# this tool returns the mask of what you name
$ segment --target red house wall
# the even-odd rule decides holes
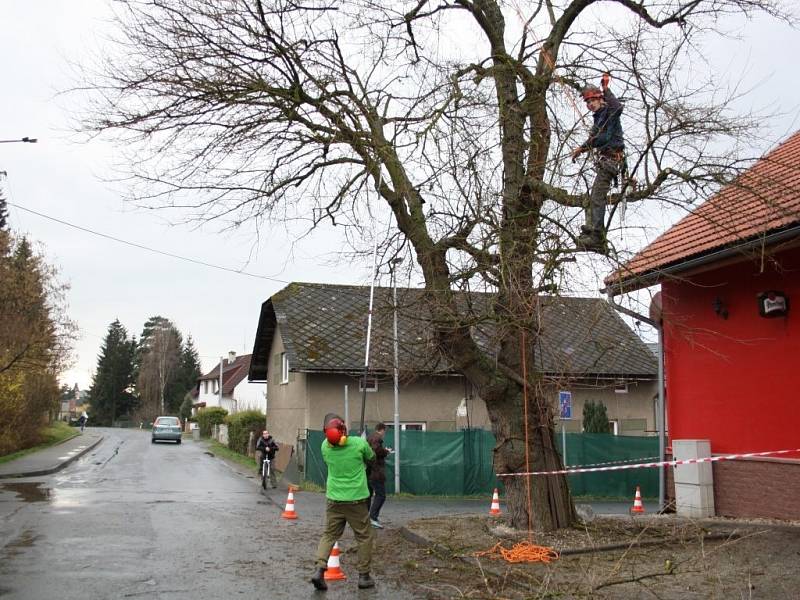
[[[709,439],[714,454],[774,450],[800,447],[800,283],[800,248],[793,248],[766,259],[763,272],[759,272],[760,261],[748,261],[711,270],[681,281],[668,281],[662,284],[666,391],[668,411],[668,428],[671,439]],[[771,289],[781,290],[790,297],[789,315],[782,318],[764,318],[759,315],[757,297],[759,293]],[[715,313],[714,303],[718,297],[728,312],[727,320]]]

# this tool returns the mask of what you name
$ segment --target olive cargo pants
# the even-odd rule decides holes
[[[605,212],[607,200],[607,195],[615,178],[620,174],[620,162],[614,158],[603,156],[597,156],[594,166],[596,174],[591,191],[589,205],[586,211],[586,229],[592,230],[596,235],[605,237]]]
[[[326,523],[324,531],[319,543],[316,558],[316,566],[325,568],[330,554],[335,542],[340,538],[344,531],[346,523],[350,525],[354,533],[358,546],[357,558],[358,562],[357,566],[359,574],[364,573],[369,573],[371,564],[374,533],[369,520],[369,501],[366,497],[363,501],[351,502],[335,502],[328,499],[326,509]]]

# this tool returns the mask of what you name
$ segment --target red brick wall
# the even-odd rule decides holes
[[[713,463],[715,509],[718,516],[759,518],[757,517],[800,520],[800,461],[789,463],[773,461],[749,460],[734,460]]]

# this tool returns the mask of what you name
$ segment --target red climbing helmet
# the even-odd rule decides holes
[[[603,99],[603,93],[599,87],[590,84],[586,86],[582,89],[581,94],[585,102],[587,102],[592,99]]]

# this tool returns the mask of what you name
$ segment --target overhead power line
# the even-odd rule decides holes
[[[7,202],[7,205],[72,228],[94,235],[146,251],[203,266],[250,277],[286,284],[291,282],[268,276],[251,273],[244,271],[222,266],[160,250],[141,244],[129,241],[84,227],[69,222],[19,205],[12,202]]]

